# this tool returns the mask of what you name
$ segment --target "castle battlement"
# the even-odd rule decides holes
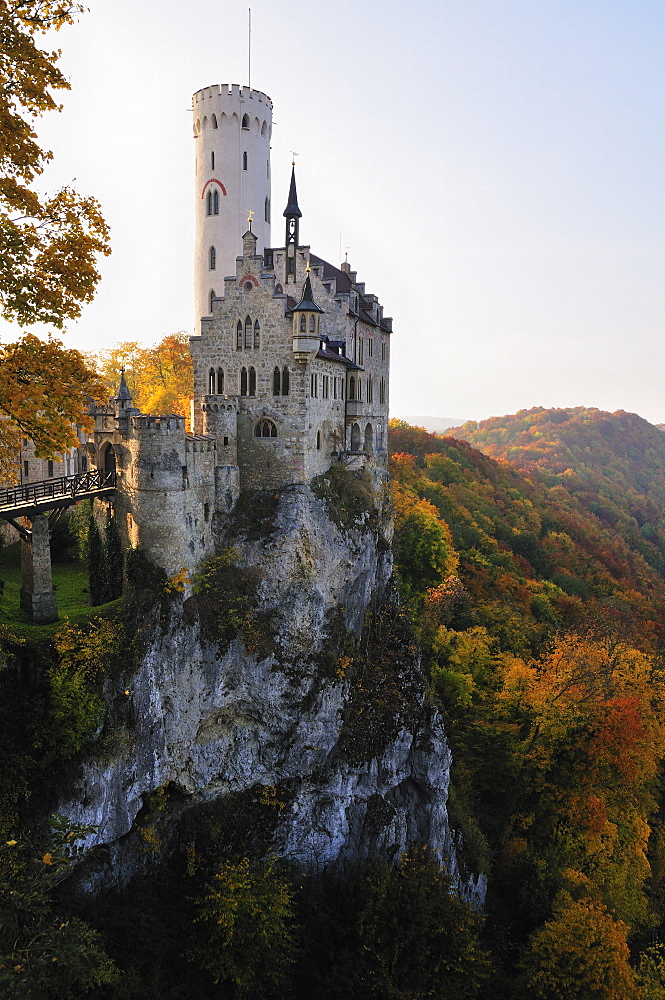
[[[139,435],[147,432],[154,433],[167,434],[174,433],[180,435],[184,432],[185,426],[185,418],[179,415],[154,415],[138,414],[131,417],[131,428]]]

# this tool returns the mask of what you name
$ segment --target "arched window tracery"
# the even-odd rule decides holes
[[[284,366],[282,373],[282,395],[287,396],[290,394],[290,373],[288,367]]]
[[[252,323],[251,318],[247,315],[245,322],[245,328],[244,345],[245,349],[251,349],[252,345]]]
[[[221,395],[224,394],[225,388],[224,384],[225,382],[225,377],[223,368],[219,367],[217,373],[217,393]]]
[[[212,245],[209,250],[209,270],[216,270],[216,248]]]
[[[241,320],[238,320],[236,328],[236,349],[242,349],[243,339],[243,325]]]
[[[268,419],[264,419],[257,422],[255,426],[254,435],[257,438],[277,438],[277,428],[273,421]]]
[[[273,373],[273,395],[277,396],[281,395],[281,375],[279,367],[275,367]]]
[[[258,318],[254,324],[254,349],[260,349],[260,324]]]
[[[249,368],[249,396],[256,396],[256,371],[253,366]]]
[[[209,372],[208,383],[208,394],[215,394],[215,372],[212,367]]]
[[[247,370],[244,366],[241,368],[240,379],[240,392],[241,396],[246,396],[248,388],[248,375]]]

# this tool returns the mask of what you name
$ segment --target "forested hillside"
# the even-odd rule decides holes
[[[550,486],[561,484],[597,519],[619,533],[627,543],[661,573],[665,572],[665,530],[663,526],[665,507],[665,434],[636,414],[619,411],[612,413],[578,407],[569,409],[532,408],[513,415],[493,418],[477,423],[472,421],[446,432],[449,436],[465,440],[492,458],[504,459],[527,474]]]
[[[496,970],[487,996],[533,998],[659,996],[664,907],[663,830],[659,812],[661,759],[665,745],[663,651],[665,582],[659,571],[660,545],[639,530],[648,524],[657,533],[665,454],[659,432],[635,416],[533,411],[463,431],[471,437],[483,433],[487,448],[521,456],[529,476],[460,442],[397,423],[391,429],[392,468],[397,516],[396,555],[399,578],[422,647],[435,701],[445,716],[454,759],[451,810],[471,869],[489,872],[485,937]],[[645,455],[643,484],[654,484],[654,499],[640,495],[640,455]]]

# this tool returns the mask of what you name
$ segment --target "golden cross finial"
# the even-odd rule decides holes
[[[253,217],[255,213],[253,210],[250,210],[248,214],[248,218],[247,220],[250,225],[253,219]]]
[[[296,152],[292,150],[291,152],[292,158],[292,166],[295,166],[295,159],[299,154]]]
[[[309,259],[306,266],[306,273],[309,274],[311,270]]]

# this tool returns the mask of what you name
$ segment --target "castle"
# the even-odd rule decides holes
[[[195,379],[190,433],[182,415],[145,415],[134,408],[123,376],[115,399],[107,406],[94,408],[95,429],[76,455],[63,458],[73,473],[92,466],[116,474],[115,515],[124,544],[140,547],[169,574],[192,569],[213,550],[212,520],[214,512],[231,512],[244,490],[275,489],[294,483],[307,483],[338,462],[357,468],[368,462],[386,465],[391,321],[346,262],[337,268],[312,253],[300,240],[300,218],[294,166],[284,214],[284,243],[271,246],[270,138],[272,133],[272,103],[266,94],[244,87],[224,85],[205,88],[194,94],[196,252],[195,295],[201,334],[190,339]],[[41,478],[34,456],[23,479]]]

